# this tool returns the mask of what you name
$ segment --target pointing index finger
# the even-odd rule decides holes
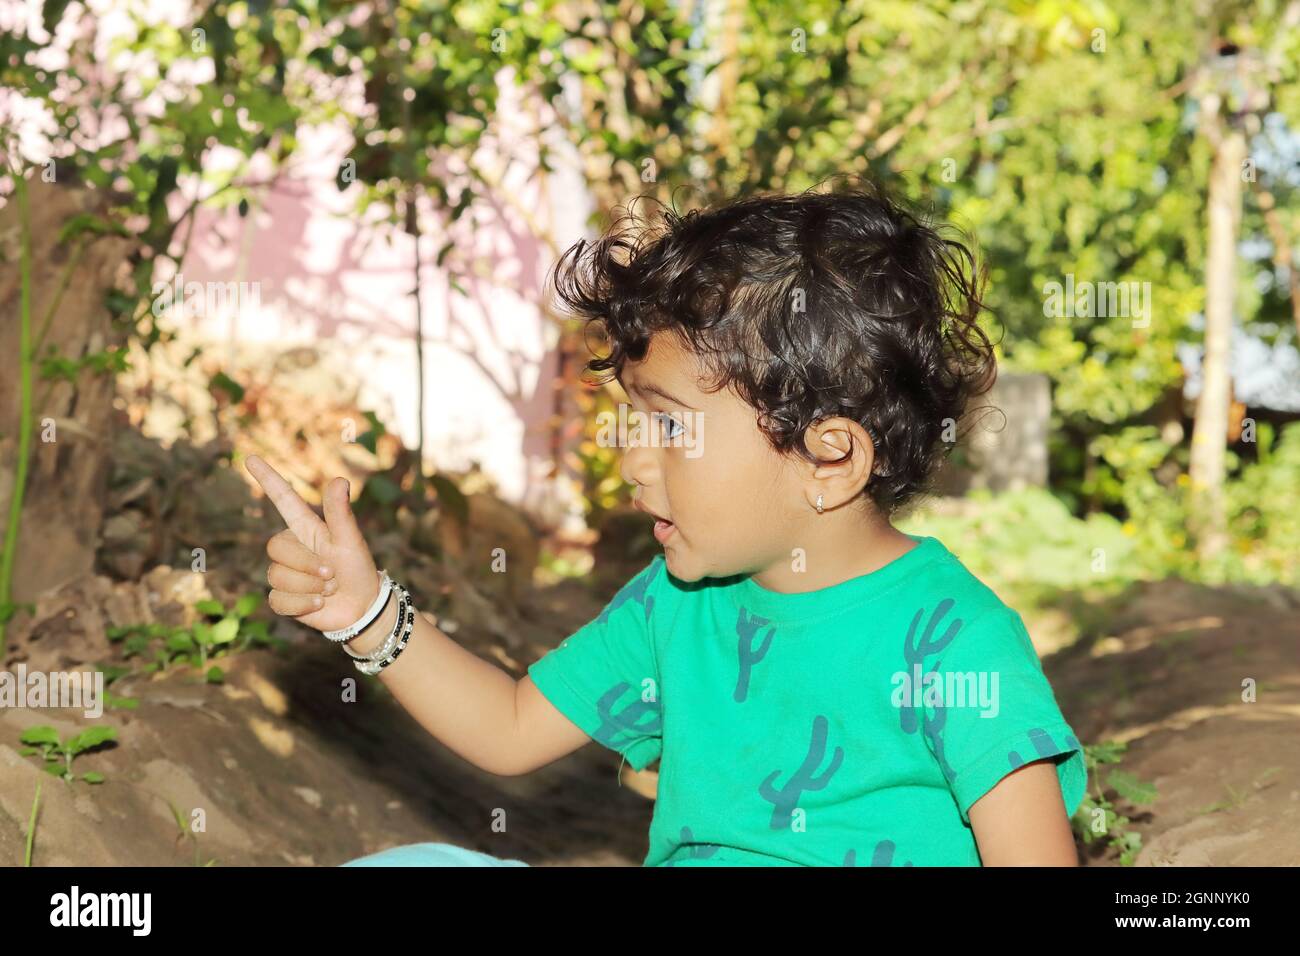
[[[256,456],[249,456],[246,465],[249,471],[260,484],[292,532],[303,544],[314,552],[320,553],[319,545],[324,541],[326,528],[324,523],[279,473],[263,460]]]

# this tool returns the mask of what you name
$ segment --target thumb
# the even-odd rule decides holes
[[[337,477],[327,487],[323,502],[324,517],[332,542],[337,546],[366,548],[364,540],[350,506],[349,483],[345,478]]]

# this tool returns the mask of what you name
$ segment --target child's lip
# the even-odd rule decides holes
[[[640,510],[658,520],[668,521],[671,523],[670,519],[668,519],[651,511],[643,505],[642,501],[637,500],[633,501],[633,505],[636,509]]]
[[[656,519],[653,531],[654,538],[662,544],[676,531],[675,523],[654,513],[644,506],[640,501],[636,499],[633,503],[634,507]]]

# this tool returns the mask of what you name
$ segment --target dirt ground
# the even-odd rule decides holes
[[[34,865],[332,865],[397,844],[442,840],[539,865],[640,865],[652,814],[654,773],[621,772],[619,756],[594,744],[525,778],[502,778],[480,772],[426,735],[376,681],[361,681],[356,704],[341,701],[340,681],[356,673],[340,652],[303,632],[284,650],[258,649],[227,658],[224,686],[202,684],[188,667],[117,681],[113,692],[139,697],[138,710],[106,710],[101,722],[118,727],[119,743],[76,759],[75,768],[104,773],[103,785],[63,784],[17,753],[17,734],[34,723],[54,724],[63,734],[86,722],[79,712],[4,710],[0,719],[0,861],[22,864],[26,826],[38,780],[43,791],[34,847]],[[1250,593],[1170,582],[1138,586],[1105,610],[1110,626],[1043,659],[1063,710],[1084,742],[1119,740],[1130,744],[1120,768],[1157,787],[1158,797],[1148,808],[1123,808],[1145,841],[1137,865],[1296,865],[1300,853],[1300,598],[1279,588]],[[532,594],[519,611],[529,634],[523,650],[486,645],[481,635],[463,634],[467,645],[500,662],[523,666],[598,612],[605,596],[572,581]],[[191,841],[178,830],[169,801],[186,816],[202,808],[206,827]],[[1094,847],[1080,853],[1087,865],[1116,865],[1116,853]],[[1242,680],[1256,681],[1256,702],[1242,702]]]
[[[1064,713],[1084,742],[1115,740],[1129,744],[1120,768],[1155,786],[1158,796],[1152,805],[1127,812],[1144,841],[1136,866],[1300,866],[1300,595],[1282,588],[1207,589],[1176,580],[1138,586],[1106,610],[1107,629],[1043,659]],[[1243,701],[1244,681],[1253,681],[1254,702]]]
[[[0,860],[20,865],[36,782],[43,782],[33,865],[191,865],[215,858],[217,865],[334,865],[393,845],[429,841],[450,842],[538,865],[637,865],[642,861],[653,802],[620,782],[617,756],[594,744],[528,777],[504,778],[479,771],[428,736],[377,681],[359,676],[342,652],[318,639],[298,639],[289,650],[256,649],[222,659],[225,685],[202,684],[193,670],[178,666],[165,673],[117,680],[111,690],[140,699],[137,710],[107,709],[99,722],[118,727],[119,742],[75,759],[76,771],[98,770],[108,778],[104,784],[64,783],[41,771],[36,758],[17,755],[20,730],[37,723],[55,726],[63,737],[87,721],[79,711],[0,710]],[[572,630],[598,613],[602,605],[578,585],[566,584],[539,595],[523,612]],[[204,810],[206,830],[190,842],[178,830],[169,801],[189,819],[195,807]],[[341,680],[357,677],[357,702],[342,701]],[[537,657],[548,648],[540,644],[529,649]]]

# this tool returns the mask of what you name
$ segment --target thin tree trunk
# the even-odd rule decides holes
[[[425,406],[425,370],[423,340],[421,282],[420,233],[418,221],[418,191],[410,189],[406,198],[406,230],[413,240],[414,270],[412,294],[414,298],[415,324],[415,343],[417,363],[417,398],[418,404],[417,427],[417,458],[420,476],[424,476]]]
[[[1290,242],[1284,225],[1276,207],[1276,199],[1271,191],[1255,183],[1256,194],[1264,220],[1274,246],[1274,262],[1279,271],[1284,271],[1288,279],[1289,292],[1293,319],[1297,332],[1297,341],[1300,342],[1300,270],[1295,263]]]
[[[1217,140],[1208,186],[1208,251],[1206,273],[1206,329],[1200,393],[1197,404],[1190,459],[1190,476],[1193,495],[1193,514],[1199,557],[1209,560],[1222,552],[1227,544],[1227,520],[1224,496],[1225,464],[1230,399],[1229,360],[1236,282],[1236,252],[1242,205],[1242,165],[1248,153],[1243,132],[1225,128]]]
[[[718,156],[725,156],[730,147],[733,132],[728,118],[734,103],[740,73],[738,60],[739,32],[743,26],[745,6],[740,0],[723,0],[720,25],[721,35],[719,39],[720,55],[717,71],[719,84],[717,101],[711,111],[711,126],[709,140]]]

